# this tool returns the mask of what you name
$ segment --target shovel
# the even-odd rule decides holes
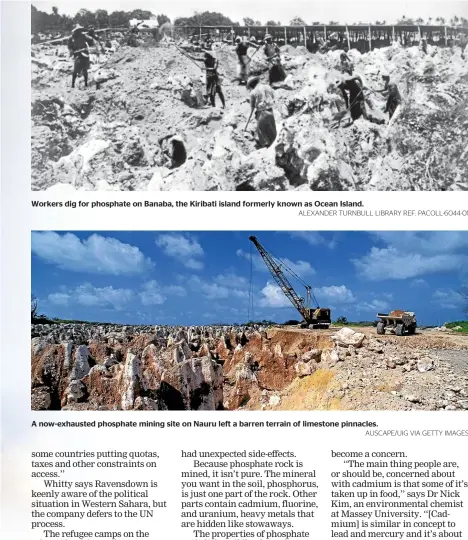
[[[249,117],[245,127],[243,131],[245,132],[247,129],[253,115],[254,111],[254,110],[253,108]]]

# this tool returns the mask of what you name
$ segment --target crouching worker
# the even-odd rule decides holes
[[[92,38],[84,33],[84,28],[79,25],[77,25],[74,29],[71,36],[68,41],[68,48],[70,53],[74,58],[74,67],[72,77],[72,88],[74,88],[77,76],[83,74],[85,85],[86,88],[88,85],[88,72],[90,65],[89,50],[89,46],[93,46],[94,42]]]
[[[368,120],[365,103],[363,80],[358,76],[355,77],[337,82],[337,88],[340,90],[345,101],[346,107],[350,112],[353,122],[360,118],[361,116]]]
[[[171,169],[175,169],[179,167],[184,164],[187,158],[187,154],[183,139],[177,135],[171,134],[163,137],[159,139],[159,143],[163,149],[164,156],[167,161],[167,166]]]
[[[251,92],[250,99],[251,111],[249,121],[254,113],[257,121],[257,143],[260,148],[266,148],[271,146],[276,138],[277,134],[275,119],[273,112],[274,94],[273,90],[269,85],[260,83],[260,77],[253,77],[247,81],[247,89]]]

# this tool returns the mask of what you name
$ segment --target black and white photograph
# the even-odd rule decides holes
[[[178,0],[165,4],[143,1],[57,1],[31,2],[31,112],[32,190],[65,193],[79,191],[438,191],[467,190],[468,7],[466,2],[307,2],[300,0],[285,3],[255,2],[216,3],[211,0],[202,0],[196,4]]]

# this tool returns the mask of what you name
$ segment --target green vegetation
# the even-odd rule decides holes
[[[348,323],[347,317],[341,316],[340,315],[334,323],[334,324],[339,325],[347,325]]]
[[[466,321],[456,321],[448,323],[445,324],[446,328],[448,328],[457,332],[462,333],[468,333],[468,321],[464,320]]]
[[[276,325],[279,324],[273,321],[266,320],[258,321],[252,321],[252,320],[245,323],[242,323],[242,326],[247,326],[258,325],[269,326]]]
[[[338,317],[333,323],[334,326],[342,326],[363,327],[371,327],[376,325],[375,321],[348,321],[346,317]]]

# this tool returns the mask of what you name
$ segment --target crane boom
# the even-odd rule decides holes
[[[304,300],[298,295],[282,271],[279,265],[275,262],[273,258],[259,242],[255,236],[250,236],[249,239],[256,247],[264,261],[272,276],[285,295],[304,318],[307,318],[307,310],[304,304]]]
[[[281,269],[281,265],[276,262],[274,257],[263,247],[255,236],[250,236],[249,239],[255,246],[258,251],[275,281],[278,285],[285,295],[301,315],[306,323],[315,325],[328,327],[330,321],[330,309],[322,309],[318,306],[312,311],[309,305],[312,290],[311,287],[305,284],[307,295],[307,299],[306,304],[294,289]]]

